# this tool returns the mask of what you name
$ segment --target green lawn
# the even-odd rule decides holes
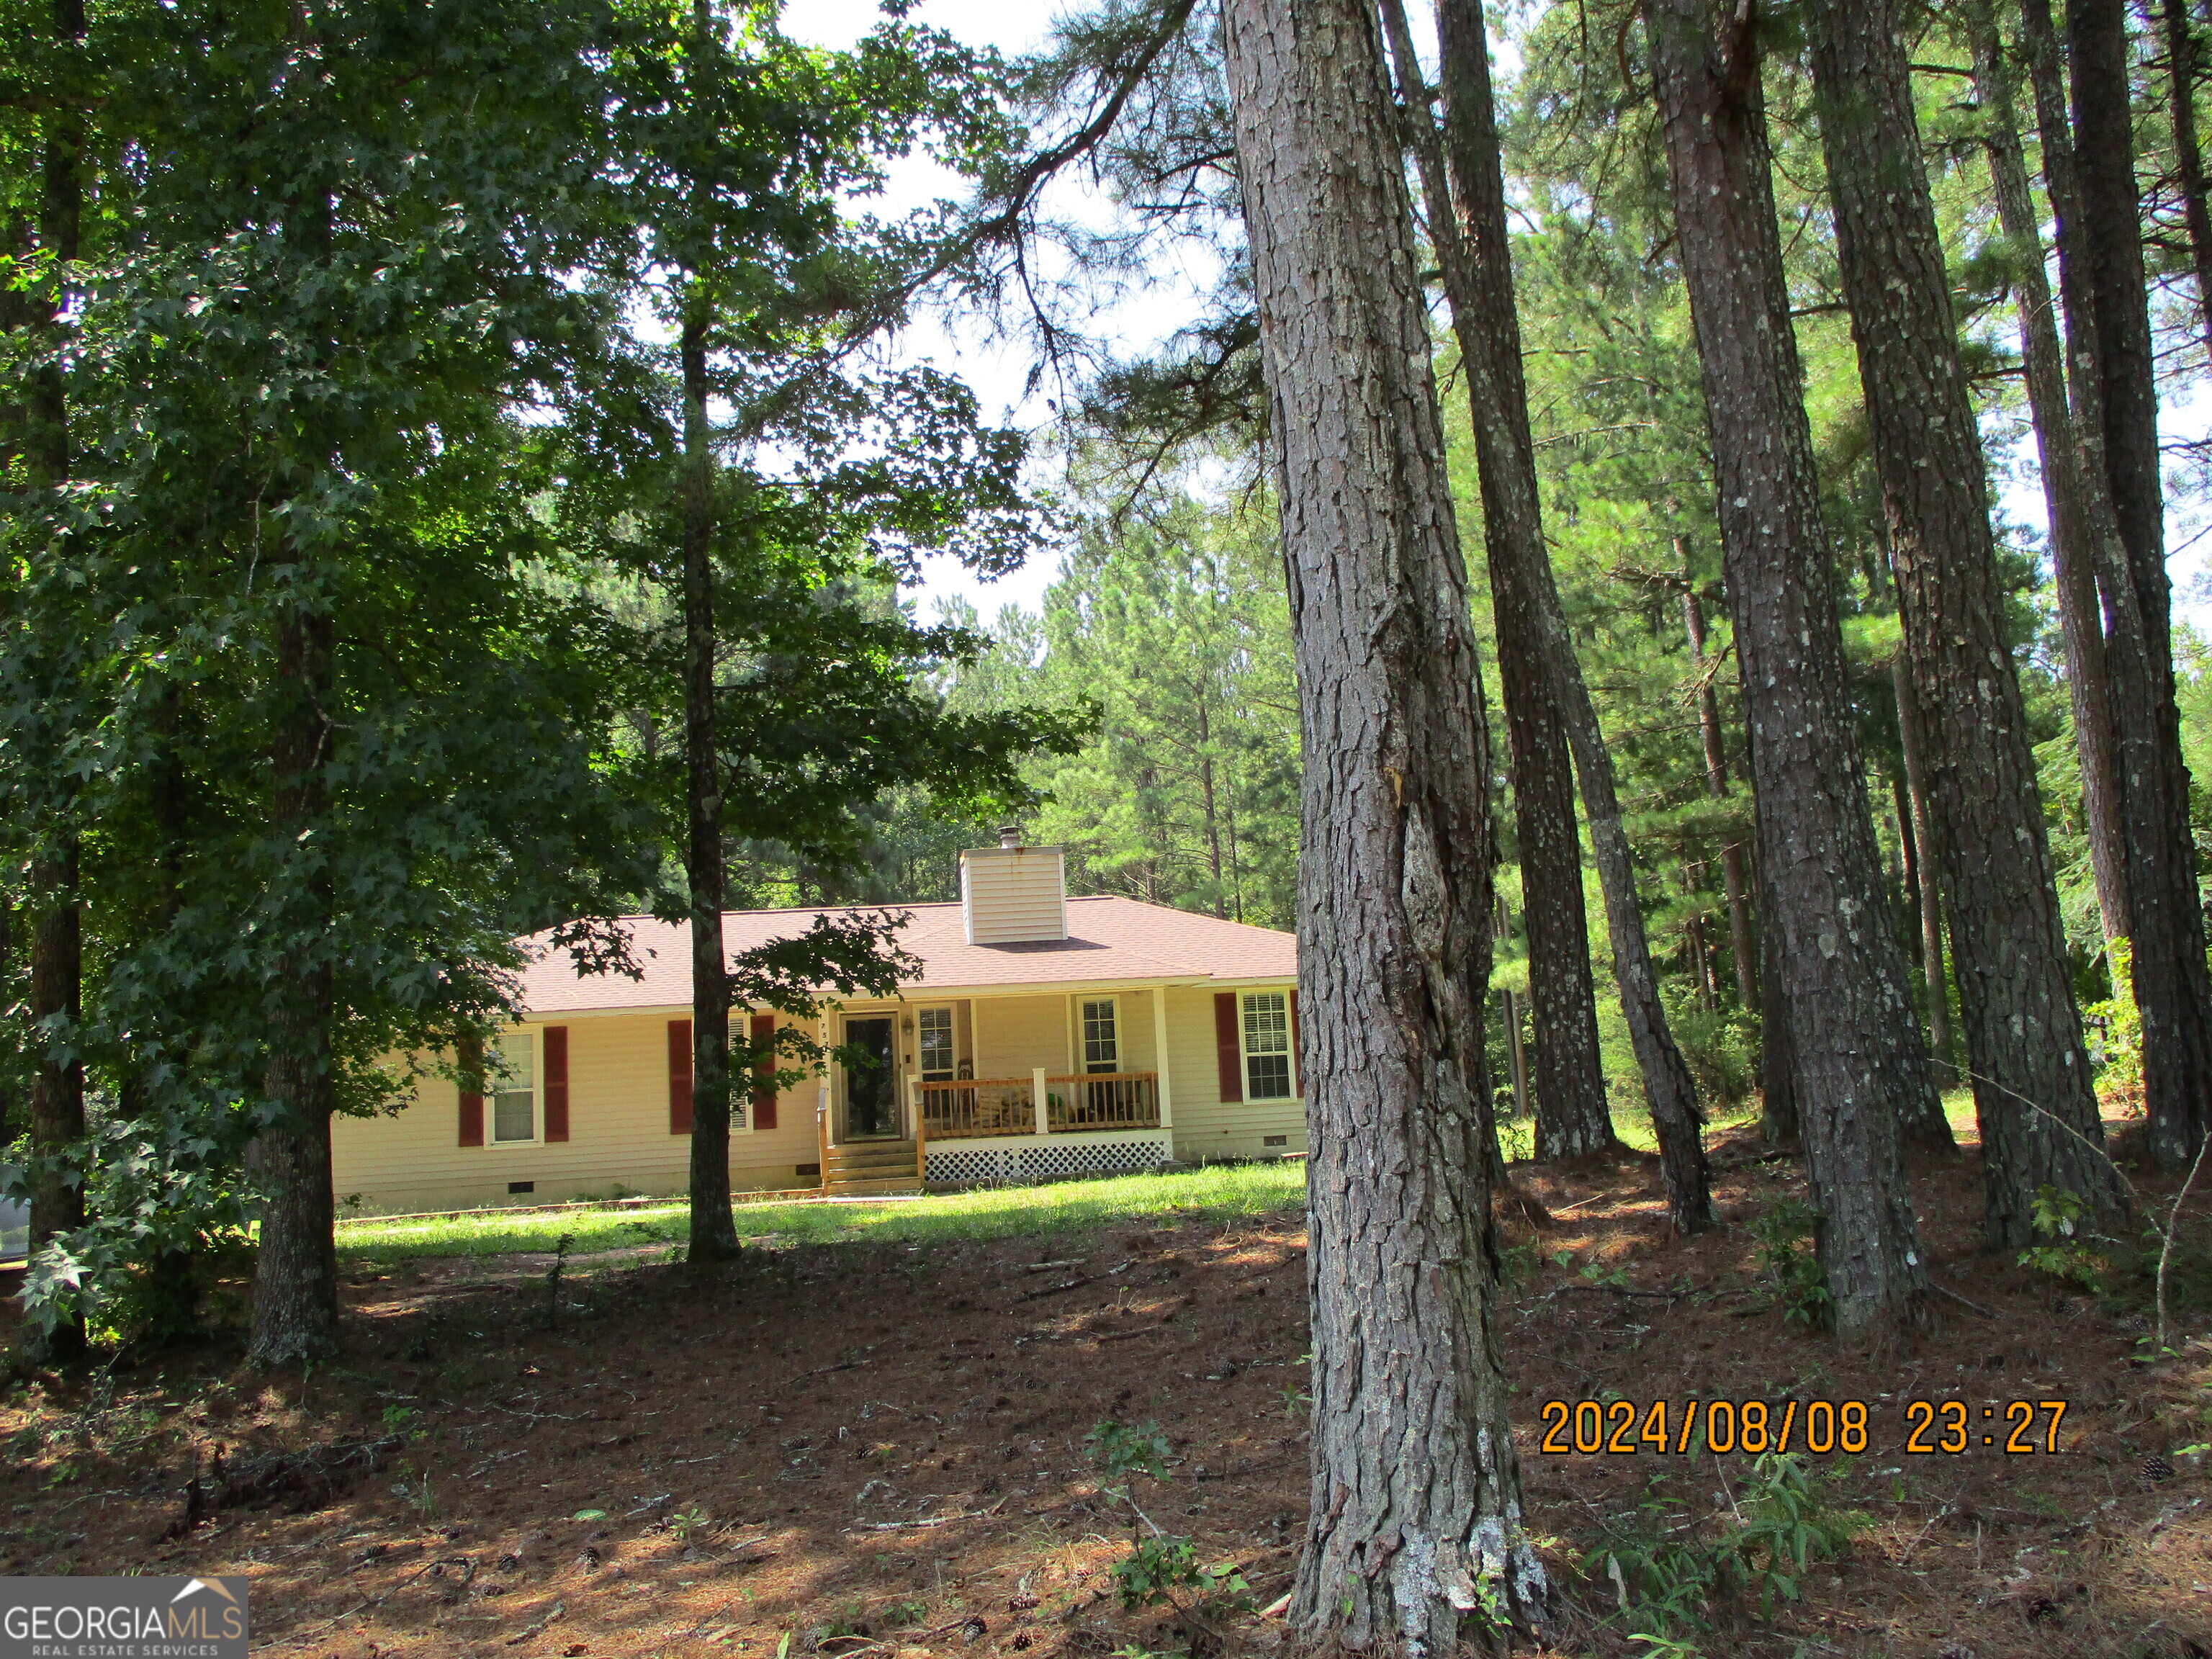
[[[738,1230],[746,1239],[781,1243],[818,1243],[860,1240],[919,1243],[1025,1236],[1085,1229],[1142,1217],[1222,1220],[1294,1212],[1304,1202],[1304,1164],[1290,1161],[986,1190],[874,1204],[770,1203],[739,1206]],[[337,1236],[340,1256],[356,1265],[412,1258],[480,1256],[550,1251],[565,1233],[576,1256],[641,1245],[681,1243],[688,1233],[688,1206],[679,1200],[641,1208],[485,1213],[458,1218],[340,1223]],[[1946,1111],[1962,1139],[1975,1132],[1972,1091],[1960,1088],[1945,1095]],[[1509,1159],[1527,1158],[1533,1127],[1526,1119],[1503,1122],[1500,1132]],[[1646,1116],[1634,1112],[1615,1119],[1626,1141],[1648,1151],[1656,1150]],[[1709,1129],[1757,1121],[1755,1106],[1717,1115]]]
[[[1219,1221],[1297,1211],[1304,1202],[1304,1164],[1292,1161],[978,1191],[873,1204],[781,1203],[740,1206],[737,1212],[738,1231],[748,1240],[813,1243],[859,1240],[921,1243],[1022,1236],[1089,1228],[1144,1216]],[[340,1223],[336,1234],[340,1257],[353,1262],[550,1251],[565,1233],[577,1255],[646,1244],[681,1243],[688,1232],[688,1206],[680,1200],[643,1208],[475,1215],[458,1218]]]

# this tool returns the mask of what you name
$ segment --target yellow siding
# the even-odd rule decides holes
[[[1133,991],[1118,993],[1119,1017],[1120,1065],[1124,1071],[1157,1071],[1152,1006],[1158,991]]]
[[[1041,1066],[1054,1074],[1066,1072],[1069,1065],[1066,997],[1057,995],[976,999],[974,1008],[975,1074],[980,1078],[1024,1077]]]
[[[392,1118],[337,1120],[333,1133],[334,1175],[341,1202],[358,1194],[362,1210],[388,1212],[562,1202],[626,1194],[672,1194],[689,1188],[690,1137],[668,1133],[666,1016],[643,1015],[590,1018],[569,1023],[570,1140],[556,1144],[459,1146],[458,1091],[452,1082],[433,1078],[422,1085],[416,1103]],[[817,1085],[810,1080],[781,1096],[776,1130],[732,1133],[732,1182],[740,1188],[785,1188],[799,1184],[795,1166],[817,1161],[815,1111]],[[530,1181],[536,1189],[525,1196],[508,1194],[509,1182]]]
[[[1171,1097],[1176,1156],[1185,1163],[1221,1158],[1270,1157],[1304,1152],[1306,1145],[1304,1101],[1222,1103],[1215,1036],[1213,992],[1201,988],[1167,991]],[[1265,1146],[1264,1137],[1280,1134],[1287,1139],[1283,1147]]]
[[[388,1212],[561,1202],[630,1194],[679,1194],[689,1186],[690,1138],[667,1133],[666,1015],[583,1018],[569,1022],[570,1139],[566,1144],[459,1146],[457,1088],[441,1079],[426,1081],[415,1104],[393,1118],[340,1120],[334,1127],[334,1168],[341,1200],[358,1194],[363,1210]],[[1299,1153],[1306,1147],[1302,1101],[1221,1103],[1215,1053],[1212,992],[1202,988],[1167,991],[1169,1071],[1176,1157],[1186,1162]],[[979,1077],[1027,1077],[1036,1066],[1060,1074],[1072,1066],[1068,994],[975,999],[960,1047]],[[812,1184],[797,1170],[817,1161],[815,1114],[820,1084],[808,1079],[780,1097],[777,1129],[732,1133],[732,1183],[742,1190]],[[1157,1072],[1152,991],[1118,992],[1123,1068]],[[528,1195],[510,1195],[508,1182],[532,1182]],[[1268,1135],[1285,1136],[1284,1147],[1264,1146]]]
[[[961,867],[963,907],[969,942],[979,945],[1056,939],[1066,937],[1064,866],[1059,848],[1025,848],[1018,849],[975,849],[963,854]]]

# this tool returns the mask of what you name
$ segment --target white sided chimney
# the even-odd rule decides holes
[[[1000,847],[965,850],[961,856],[961,895],[965,939],[970,945],[999,945],[1062,940],[1067,937],[1064,858],[1060,847],[1023,846],[1017,825],[1001,828]]]

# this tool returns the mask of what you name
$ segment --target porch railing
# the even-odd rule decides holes
[[[1156,1072],[1056,1075],[918,1082],[921,1128],[930,1140],[1158,1127],[1160,1121]]]
[[[1060,1132],[1158,1127],[1159,1118],[1156,1073],[1148,1072],[1048,1076],[1047,1121],[1052,1133]]]
[[[921,1082],[917,1086],[921,1106],[921,1120],[930,1139],[1033,1134],[1036,1132],[1033,1079],[1024,1078],[963,1079],[947,1082]]]

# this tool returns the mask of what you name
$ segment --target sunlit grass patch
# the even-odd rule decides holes
[[[738,1231],[748,1240],[793,1244],[852,1241],[920,1243],[993,1238],[1087,1229],[1139,1218],[1222,1220],[1297,1212],[1304,1202],[1304,1164],[1293,1160],[984,1190],[875,1203],[787,1202],[739,1206]],[[550,1251],[567,1235],[571,1255],[583,1255],[635,1246],[682,1243],[689,1231],[688,1205],[675,1200],[668,1204],[623,1209],[476,1214],[453,1217],[342,1223],[336,1236],[341,1257],[379,1259],[488,1255]]]

